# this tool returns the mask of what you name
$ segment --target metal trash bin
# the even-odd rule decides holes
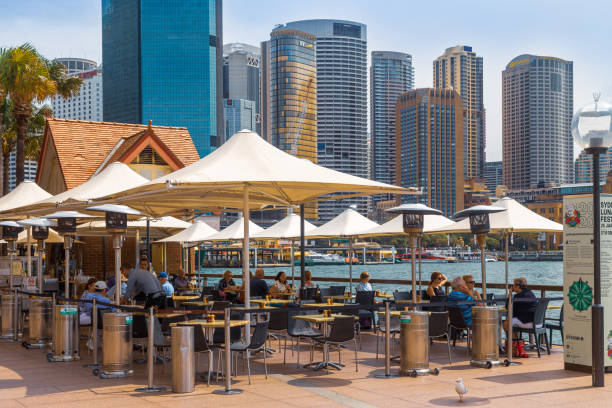
[[[130,376],[134,373],[132,368],[133,360],[132,327],[133,317],[132,313],[122,312],[108,312],[103,314],[103,359],[102,370],[94,369],[93,373],[101,378],[120,378]]]
[[[19,332],[19,318],[21,315],[21,309],[20,296],[12,293],[5,293],[0,296],[1,306],[1,317],[2,315],[0,333],[0,339],[4,339],[15,340],[15,331]],[[17,308],[17,321],[15,321],[15,308]]]
[[[29,300],[29,315],[28,340],[24,341],[23,345],[28,348],[43,348],[50,345],[52,333],[52,312],[53,308],[51,299],[46,299],[38,298]]]
[[[53,331],[51,352],[47,356],[48,361],[53,362],[73,361],[80,359],[79,348],[79,321],[78,304],[61,304],[56,306],[53,325]]]
[[[437,368],[432,371],[429,367],[429,313],[420,311],[403,311],[400,315],[400,375],[415,377],[421,375],[433,374],[437,375],[439,371]]]
[[[174,393],[190,393],[195,391],[195,376],[196,372],[194,352],[194,328],[190,326],[171,327],[171,344],[172,366],[172,389]]]
[[[472,357],[470,363],[473,366],[484,368],[491,368],[492,366],[501,364],[499,357],[499,308],[495,306],[474,306],[472,309]]]

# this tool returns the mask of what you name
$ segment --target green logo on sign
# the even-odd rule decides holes
[[[60,315],[76,315],[77,313],[77,308],[71,307],[62,307],[60,311]]]
[[[573,283],[572,283],[569,289],[568,294],[569,301],[571,305],[575,310],[580,311],[584,311],[588,309],[591,305],[593,301],[593,295],[592,288],[585,282],[581,278]]]
[[[131,323],[132,325],[132,319],[133,321],[131,314],[130,316],[126,316],[126,324],[130,325]]]

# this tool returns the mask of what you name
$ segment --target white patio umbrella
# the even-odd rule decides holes
[[[510,235],[514,233],[527,232],[559,232],[563,231],[563,225],[541,216],[519,203],[515,200],[508,197],[505,197],[498,200],[490,206],[505,209],[505,211],[500,212],[489,215],[490,230],[504,233],[505,255],[505,280],[506,296],[512,296],[508,288],[509,276],[508,264],[509,260],[509,249],[508,244]],[[460,233],[471,232],[470,227],[469,219],[467,218],[449,227],[439,227],[432,232]],[[508,336],[509,342],[508,360],[512,362],[512,347],[511,343],[512,335],[512,326],[510,323]],[[510,306],[508,315],[510,322],[512,319],[512,308]]]
[[[183,243],[196,243],[208,240],[208,236],[209,237],[219,232],[215,229],[203,221],[196,221],[187,228],[180,232],[176,234],[162,239],[155,242],[160,243],[174,242]]]
[[[240,210],[248,221],[250,209],[260,209],[268,205],[298,206],[304,203],[331,198],[322,196],[336,193],[333,199],[345,197],[383,193],[398,194],[416,193],[416,189],[406,189],[350,175],[319,166],[307,160],[295,157],[271,145],[254,132],[244,130],[235,134],[215,151],[193,164],[138,187],[104,197],[98,201],[121,203],[155,216],[182,213],[186,210],[218,208]],[[249,265],[249,223],[244,223],[243,242],[243,278],[245,282],[245,306],[250,308]]]
[[[343,237],[348,238],[349,248],[349,287],[351,293],[352,291],[352,278],[353,242],[355,238],[380,225],[365,217],[353,209],[347,209],[331,220],[306,234],[309,238],[324,238]]]
[[[15,208],[25,206],[47,198],[52,196],[48,192],[39,187],[34,181],[24,181],[18,185],[15,189],[0,198],[0,213],[9,211]],[[27,246],[27,275],[31,277],[31,245],[28,241]],[[2,218],[26,218],[26,216],[22,214],[17,214],[11,217],[2,215]],[[31,235],[31,227],[26,227],[26,233],[29,238]]]
[[[244,231],[245,231],[244,221],[244,217],[241,216],[235,221],[227,227],[216,233],[211,235],[207,239],[207,241],[232,241],[241,240],[245,239]],[[249,232],[253,232],[253,235],[263,231],[263,228],[249,220],[247,228]],[[248,238],[253,238],[253,236],[249,236]]]
[[[292,281],[292,285],[294,285],[294,272],[295,268],[294,261],[294,244],[296,239],[300,237],[300,233],[301,225],[300,227],[301,217],[292,213],[287,216],[277,223],[266,229],[252,236],[255,239],[267,239],[274,240],[283,239],[291,241],[290,253],[290,257]],[[304,231],[306,235],[317,227],[316,226],[304,220]]]

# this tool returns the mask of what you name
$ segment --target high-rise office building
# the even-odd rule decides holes
[[[261,54],[260,67],[260,118],[259,122],[260,128],[260,135],[271,144],[270,131],[270,103],[271,105],[270,96],[270,41],[263,41],[260,45]]]
[[[573,139],[571,133],[571,123],[573,112],[573,63],[558,58],[529,55],[524,54],[513,59],[502,73],[502,126],[503,148],[503,184],[513,190],[529,188],[552,183],[561,184],[574,183]]]
[[[434,89],[452,89],[458,92],[463,100],[464,130],[464,170],[465,178],[482,177],[484,169],[486,136],[485,129],[485,111],[483,101],[483,58],[477,56],[470,46],[459,45],[445,50],[444,54],[436,59],[433,63],[433,75]]]
[[[485,179],[486,187],[490,192],[495,192],[497,186],[503,184],[502,169],[502,161],[495,161],[493,162],[485,162],[484,169],[484,174],[483,178]]]
[[[240,43],[224,44],[223,51],[223,87],[224,109],[226,112],[228,105],[227,100],[242,100],[254,102],[255,106],[256,124],[259,120],[260,108],[260,63],[261,57],[259,48],[251,45]],[[248,129],[259,133],[260,130],[258,124],[251,125],[249,117],[248,122],[243,125],[238,124],[239,129]],[[250,112],[245,112],[244,117],[246,118]],[[234,135],[226,130],[226,135]],[[246,106],[251,104],[243,104]]]
[[[245,129],[253,131],[256,131],[257,124],[256,105],[255,101],[240,99],[224,99],[224,113],[226,140],[239,131]]]
[[[396,106],[396,183],[403,187],[420,187],[424,193],[419,196],[402,196],[403,201],[416,201],[438,209],[448,216],[463,208],[464,195],[463,118],[462,97],[454,90],[424,88],[401,94]]]
[[[104,103],[104,121],[147,124],[151,119],[155,125],[186,126],[200,155],[205,156],[224,142],[222,95],[223,80],[222,71],[222,0],[183,0],[179,2],[167,0],[102,0],[102,39]]]
[[[395,108],[397,99],[401,94],[413,89],[414,85],[414,75],[411,54],[389,51],[372,51],[371,55],[370,78],[370,107],[371,145],[371,179],[389,184],[395,184]]]
[[[582,150],[575,162],[575,183],[593,183],[593,168],[592,155],[587,153],[583,150]],[[605,183],[607,178],[608,172],[612,170],[612,149],[608,149],[606,153],[600,155],[600,182]]]
[[[369,170],[366,164],[368,159],[367,124],[367,44],[366,25],[358,23],[340,20],[305,20],[288,23],[280,28],[298,30],[315,36],[316,59],[317,107],[317,151],[318,164],[336,170],[362,177],[368,177]],[[355,206],[356,210],[366,215],[370,201],[368,197],[345,198],[347,199],[320,202],[319,207],[319,221],[328,221],[350,206]]]
[[[27,160],[27,158],[24,162],[24,180],[29,181],[35,181],[36,179],[37,168],[38,162],[35,160]],[[10,153],[9,160],[9,191],[12,191],[16,186],[16,163],[15,152],[14,150]]]
[[[68,119],[92,121],[103,121],[103,102],[102,69],[97,67],[96,63],[93,61],[75,58],[60,58],[55,60],[65,65],[69,76],[79,76],[82,80],[82,84],[78,95],[66,99],[59,95],[51,97],[51,104],[54,117]]]

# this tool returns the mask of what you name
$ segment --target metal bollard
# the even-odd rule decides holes
[[[190,393],[195,391],[195,382],[196,370],[194,354],[194,326],[178,326],[171,329],[172,376],[172,391],[175,393]]]
[[[232,389],[231,382],[231,347],[230,324],[230,307],[224,309],[224,313],[225,351],[225,389],[214,390],[213,393],[218,394],[230,395],[234,394],[238,394],[244,392],[240,389]],[[247,339],[250,335],[250,333],[247,333]]]
[[[391,378],[398,377],[398,375],[390,373],[390,364],[391,360],[390,351],[390,343],[391,339],[390,330],[390,322],[391,318],[390,307],[390,300],[386,298],[384,302],[385,304],[385,373],[383,374],[376,375],[376,378]]]
[[[93,346],[94,350],[93,351],[93,363],[84,365],[84,367],[89,368],[99,368],[98,357],[98,316],[96,300],[94,297],[92,300],[92,326]]]
[[[160,392],[165,390],[165,387],[153,385],[153,372],[155,355],[154,348],[154,308],[155,307],[151,306],[149,315],[148,338],[147,363],[148,383],[147,387],[138,388],[134,391],[145,392]]]
[[[22,343],[25,348],[32,349],[37,349],[44,348],[50,345],[51,341],[52,333],[51,327],[53,318],[51,301],[44,298],[39,298],[30,300],[29,326],[28,329],[29,334],[27,340]]]

